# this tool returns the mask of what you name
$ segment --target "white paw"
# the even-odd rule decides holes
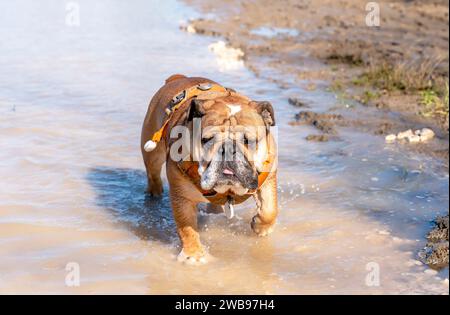
[[[213,260],[213,258],[210,254],[206,253],[199,254],[193,255],[188,255],[182,250],[177,257],[177,261],[187,265],[194,265],[192,266],[204,265]]]
[[[274,223],[270,224],[263,224],[260,219],[256,216],[252,218],[251,227],[256,234],[261,237],[263,237],[267,236],[273,232],[274,228]]]

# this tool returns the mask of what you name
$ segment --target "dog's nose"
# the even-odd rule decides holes
[[[234,161],[234,157],[236,153],[236,147],[235,142],[230,140],[225,142],[222,147],[222,155],[223,161]]]

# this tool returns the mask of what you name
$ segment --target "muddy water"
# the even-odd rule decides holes
[[[243,67],[220,73],[218,62],[206,47],[213,39],[189,35],[178,30],[179,21],[196,14],[175,1],[134,1],[132,5],[121,1],[80,1],[80,27],[70,27],[65,24],[65,2],[20,0],[0,2],[0,293],[171,293],[283,293],[357,294],[388,293],[448,293],[448,270],[435,273],[416,261],[416,251],[424,245],[424,236],[433,218],[448,211],[448,175],[437,160],[407,153],[395,145],[386,146],[381,138],[343,128],[339,142],[311,143],[302,139],[313,130],[287,125],[294,113],[287,101],[288,96],[301,95],[319,111],[337,105],[333,95],[322,92],[305,92],[295,88],[283,89],[254,76]],[[149,99],[166,77],[175,72],[211,77],[256,99],[270,100],[276,105],[280,148],[280,218],[276,231],[269,238],[254,237],[249,226],[253,205],[248,203],[238,209],[238,217],[231,220],[222,215],[200,215],[201,236],[216,260],[202,267],[183,266],[175,261],[179,248],[167,194],[157,200],[144,195],[146,180],[139,149],[140,128]],[[80,287],[66,285],[66,265],[71,262],[79,264],[81,279]],[[369,276],[379,271],[379,285]],[[376,115],[356,110],[351,114]]]

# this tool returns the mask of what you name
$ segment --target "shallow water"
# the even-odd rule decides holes
[[[178,31],[180,21],[196,14],[176,1],[135,1],[131,4],[116,0],[80,1],[80,27],[70,27],[65,24],[65,2],[20,0],[0,2],[0,280],[0,293],[192,293],[315,293],[326,294],[419,293],[448,294],[448,269],[437,274],[416,261],[417,250],[424,246],[424,237],[433,218],[448,211],[448,175],[438,160],[405,152],[401,147],[385,144],[382,138],[343,128],[340,141],[327,143],[309,143],[303,138],[312,131],[309,127],[288,126],[295,110],[286,102],[289,96],[300,95],[319,110],[335,106],[337,102],[333,95],[319,91],[306,92],[296,88],[281,89],[269,82],[255,77],[243,67],[223,74],[217,61],[206,47],[214,40]],[[167,194],[156,200],[144,194],[146,182],[139,146],[141,125],[150,98],[168,76],[178,72],[209,77],[257,99],[271,101],[276,107],[279,130],[280,162],[279,170],[280,218],[275,232],[268,238],[255,238],[249,226],[253,205],[248,203],[238,209],[238,217],[231,220],[222,215],[204,215],[200,217],[201,237],[216,260],[205,266],[189,267],[175,262],[179,247]],[[81,283],[76,287],[66,286],[66,265],[71,262],[80,265]],[[380,286],[367,285],[366,278],[375,262],[379,269]],[[377,115],[365,109],[352,109],[352,114]]]
[[[299,35],[298,31],[294,29],[282,28],[262,27],[259,28],[251,31],[252,34],[271,38],[278,36],[287,36],[294,37]]]

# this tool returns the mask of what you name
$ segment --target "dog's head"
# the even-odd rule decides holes
[[[272,105],[268,102],[256,102],[234,94],[212,99],[196,99],[191,104],[188,121],[192,123],[194,136],[193,151],[193,158],[199,162],[199,174],[201,178],[201,187],[205,190],[214,190],[219,193],[230,191],[238,195],[242,195],[258,187],[258,173],[262,171],[270,154],[270,148],[274,139],[270,135],[270,127],[275,125],[275,119]],[[200,136],[195,138],[196,128],[200,129]]]

